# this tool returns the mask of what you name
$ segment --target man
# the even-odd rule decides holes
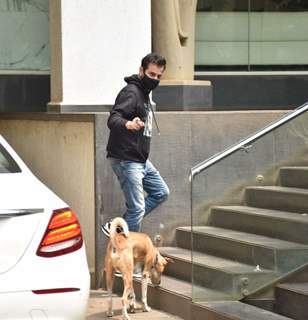
[[[153,117],[158,130],[158,128],[154,113],[150,101],[149,96],[150,92],[156,88],[162,75],[166,67],[166,62],[165,58],[155,53],[150,53],[142,59],[138,75],[133,75],[124,79],[128,84],[119,92],[112,110],[108,119],[108,126],[110,130],[110,134],[107,146],[107,158],[109,159],[111,166],[119,181],[126,201],[126,211],[123,216],[129,226],[129,230],[139,232],[141,228],[142,219],[161,203],[166,200],[169,194],[168,187],[149,159],[150,144],[152,133],[152,123]],[[109,237],[110,222],[102,226],[102,231]],[[144,196],[144,190],[148,196]]]

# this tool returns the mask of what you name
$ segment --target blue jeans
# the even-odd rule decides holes
[[[120,183],[126,202],[126,207],[127,209],[123,216],[127,223],[130,231],[140,232],[142,219],[161,203],[166,200],[169,194],[169,188],[151,162],[148,160],[144,163],[140,163],[131,161],[109,158],[112,168]],[[148,194],[145,198],[144,191]]]

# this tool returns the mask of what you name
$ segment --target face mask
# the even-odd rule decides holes
[[[143,85],[146,90],[151,91],[157,87],[160,81],[155,79],[153,79],[149,77],[148,77],[145,73],[143,78],[141,78],[141,81]]]

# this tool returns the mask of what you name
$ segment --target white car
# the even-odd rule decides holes
[[[74,212],[57,196],[35,177],[0,134],[0,319],[38,320],[51,319],[75,320],[84,319],[89,295],[90,277],[87,263],[84,243],[79,222]]]

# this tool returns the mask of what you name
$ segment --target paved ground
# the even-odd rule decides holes
[[[107,303],[107,292],[103,290],[91,290],[90,298],[89,302],[86,320],[101,320],[105,319],[122,320],[121,311],[121,298],[114,294],[113,304],[114,308],[114,315],[111,319],[106,317]],[[155,310],[148,313],[142,311],[140,307],[134,314],[130,314],[131,320],[180,320],[180,318]]]

